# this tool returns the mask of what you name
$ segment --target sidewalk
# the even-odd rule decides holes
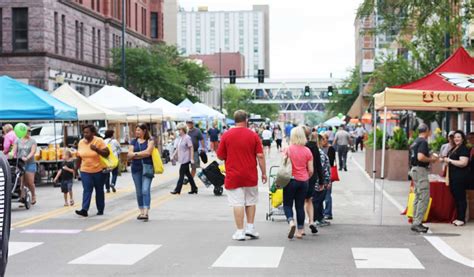
[[[449,247],[460,255],[459,259],[471,263],[474,267],[474,221],[472,220],[462,227],[456,227],[452,224],[434,223],[425,224],[430,227],[431,233],[424,237],[430,242],[444,255],[450,253],[455,256],[458,256],[450,250]],[[384,224],[387,224],[385,218],[393,219],[397,217],[409,228],[405,215],[398,215],[405,209],[409,191],[409,181],[392,181],[386,180],[384,185],[385,197],[384,206],[388,206],[397,207],[398,214],[388,214],[384,211]],[[352,164],[357,166],[362,172],[365,167],[364,152],[358,152],[356,153],[351,153],[350,158]],[[369,184],[370,177],[363,171],[365,181]],[[377,184],[381,186],[381,180],[377,180]],[[380,190],[375,193],[380,196]]]

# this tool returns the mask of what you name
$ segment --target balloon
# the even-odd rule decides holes
[[[17,137],[21,139],[22,138],[26,136],[28,129],[28,127],[23,123],[19,123],[15,125],[14,130],[15,133]]]
[[[340,113],[337,115],[339,119],[341,119],[345,116],[341,113]]]

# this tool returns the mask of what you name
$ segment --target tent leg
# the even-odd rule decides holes
[[[385,176],[384,172],[385,168],[385,160],[386,148],[385,150],[386,143],[387,123],[387,107],[385,107],[384,110],[384,120],[383,131],[382,152],[382,161],[381,174],[382,186],[381,190],[380,215],[380,220],[379,222],[381,226],[383,222],[383,204],[384,194],[383,196],[384,190]]]
[[[376,137],[377,123],[376,110],[374,106],[373,121],[374,124],[373,129],[374,138],[373,143],[373,154],[372,169],[373,189],[373,212],[375,212],[375,206],[376,186]]]

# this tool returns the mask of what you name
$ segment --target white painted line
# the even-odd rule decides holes
[[[43,242],[9,242],[9,246],[8,253],[9,257],[15,255],[33,248],[43,244]]]
[[[214,263],[212,267],[242,268],[278,268],[280,261],[284,251],[284,247],[257,247],[235,246],[229,246]]]
[[[412,252],[407,248],[352,248],[352,251],[355,262],[356,267],[360,269],[424,269],[423,265],[420,262]]]
[[[156,250],[161,247],[161,245],[139,244],[107,244],[68,263],[70,264],[95,265],[132,265],[136,263],[150,254]]]
[[[28,229],[21,231],[21,233],[32,234],[76,234],[81,232],[83,230],[77,229]]]
[[[443,255],[449,259],[469,267],[474,268],[474,260],[469,259],[463,256],[456,251],[444,241],[440,237],[434,236],[424,236],[425,239],[436,249]],[[396,207],[402,212],[406,209],[394,199],[389,193],[384,190],[384,196]],[[360,164],[352,157],[351,158],[352,160],[357,166],[372,183],[373,179],[368,175]],[[380,186],[377,183],[376,186],[377,190],[381,190]],[[433,233],[429,229],[428,233]]]

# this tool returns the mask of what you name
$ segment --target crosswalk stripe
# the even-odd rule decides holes
[[[68,263],[70,264],[85,265],[132,265],[136,263],[144,258],[156,250],[161,247],[161,245],[141,244],[107,244],[82,256]]]
[[[9,244],[9,249],[8,251],[9,257],[36,247],[44,243],[42,242],[14,242],[10,241]]]
[[[212,267],[241,268],[278,268],[281,259],[284,251],[284,247],[260,247],[238,246],[229,246],[214,263]]]
[[[81,232],[83,230],[77,229],[25,229],[27,230],[22,230],[21,233],[32,234],[76,234]]]
[[[423,265],[420,262],[412,252],[407,248],[352,248],[352,251],[356,267],[364,269],[370,268],[377,269],[424,269]]]

